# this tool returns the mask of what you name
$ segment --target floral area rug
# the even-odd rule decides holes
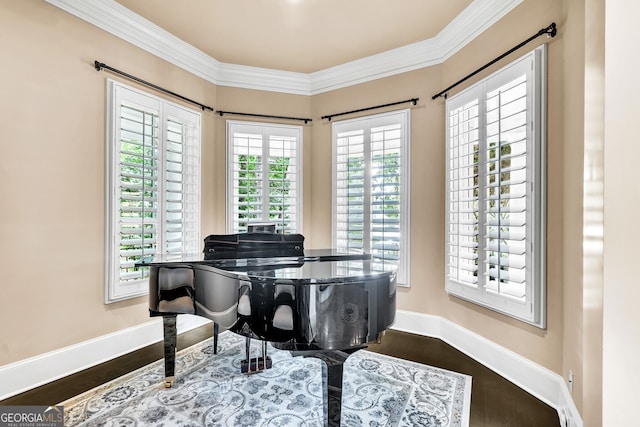
[[[268,352],[273,361],[273,368],[251,374],[240,374],[240,361],[245,358],[245,338],[226,331],[220,334],[218,354],[213,355],[212,340],[207,340],[179,352],[176,358],[176,375],[173,387],[164,388],[164,366],[161,360],[61,403],[65,410],[65,426],[164,426],[168,427],[221,426],[243,426],[270,427],[297,426],[315,427],[324,425],[322,377],[322,361],[314,358],[292,357],[289,352],[275,349],[269,345]],[[344,366],[342,400],[342,426],[357,427],[410,426],[468,427],[472,380],[469,376],[371,352],[361,349],[349,357]],[[257,351],[262,347],[256,340],[251,347]]]

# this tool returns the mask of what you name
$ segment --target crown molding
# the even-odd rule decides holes
[[[311,74],[311,94],[316,94],[406,72],[439,64],[445,61],[521,3],[524,0],[475,0],[455,18],[435,37],[330,68],[316,72]]]
[[[439,60],[440,63],[445,61],[456,53],[483,32],[489,28],[520,4],[524,0],[475,0],[446,26],[436,37],[439,43],[442,47],[441,56]]]
[[[126,8],[114,0],[45,0],[45,1],[134,45],[195,75],[216,84],[217,76],[220,72],[222,63],[202,52],[146,19]]]
[[[442,63],[521,3],[524,0],[475,0],[435,37],[309,74],[223,63],[190,45],[144,18],[134,13],[114,0],[44,0],[49,3],[201,78],[216,85],[306,95],[313,95],[410,71]]]
[[[311,95],[310,88],[310,80],[308,74],[240,65],[226,63],[222,63],[216,79],[216,85],[278,92],[305,95]]]

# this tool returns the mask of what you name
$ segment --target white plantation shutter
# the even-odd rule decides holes
[[[248,223],[262,220],[262,211],[264,187],[263,172],[263,148],[262,135],[237,132],[233,132],[231,149],[233,154],[233,158],[227,167],[232,169],[233,176],[230,181],[233,192],[231,205],[232,211],[230,217],[232,221],[231,232],[246,232]]]
[[[365,190],[365,164],[364,141],[364,129],[349,131],[338,133],[336,141],[335,178],[335,195],[334,234],[335,248],[365,250],[365,239],[368,239],[368,231],[364,228],[365,208],[367,206]]]
[[[268,222],[275,223],[278,232],[289,233],[299,233],[301,229],[302,175],[301,171],[302,141],[302,129],[298,126],[273,125],[260,123],[227,121],[228,152],[228,193],[227,198],[228,210],[229,232],[238,233],[247,231],[247,225],[253,222]]]
[[[268,171],[269,183],[268,222],[280,224],[282,233],[296,233],[300,228],[298,224],[298,203],[301,199],[299,192],[301,179],[298,164],[300,150],[298,150],[300,133],[296,132],[292,135],[288,135],[278,132],[269,135],[268,152]]]
[[[479,222],[478,203],[479,110],[478,99],[472,99],[468,102],[448,112],[448,130],[449,130],[447,159],[448,165],[448,199],[447,203],[448,226],[447,230],[448,276],[451,280],[476,288],[478,281],[478,226]]]
[[[349,250],[354,249],[363,251],[384,259],[399,262],[398,283],[409,284],[409,224],[408,220],[409,162],[409,110],[398,111],[357,119],[333,123],[334,177],[333,187],[334,194],[333,215],[334,247]]]
[[[118,213],[115,229],[117,236],[117,248],[119,248],[118,276],[117,280],[121,283],[125,283],[143,279],[143,271],[134,269],[134,263],[145,256],[154,254],[159,239],[158,208],[159,175],[158,130],[158,112],[152,110],[146,111],[142,108],[120,104],[120,137],[114,143],[119,145],[119,156],[117,152],[116,177],[119,177],[119,185],[114,188],[116,196],[114,203]]]
[[[544,328],[544,182],[544,117],[543,110],[544,78],[544,46],[537,49],[468,89],[447,100],[447,152],[446,226],[447,292]]]
[[[525,74],[488,93],[486,100],[486,145],[484,151],[484,214],[483,225],[485,240],[483,261],[485,265],[483,278],[485,289],[489,292],[526,303],[526,279],[525,275],[527,246],[527,114],[527,87]]]
[[[199,137],[199,116],[193,116],[194,112],[177,109],[171,106],[164,106],[168,115],[166,119],[165,160],[165,220],[163,254],[178,256],[185,253],[197,253],[201,251],[199,218],[200,214],[200,154]]]
[[[105,299],[107,303],[144,294],[147,289],[148,269],[134,267],[135,263],[146,257],[163,254],[179,256],[184,253],[196,253],[200,250],[199,235],[199,176],[199,134],[200,116],[197,112],[180,107],[134,89],[109,80],[109,130],[107,140],[108,199],[107,256],[108,274],[106,285]]]
[[[371,210],[370,214],[371,222],[371,254],[386,259],[398,261],[400,257],[400,197],[402,158],[402,125],[398,124],[376,127],[371,129]]]

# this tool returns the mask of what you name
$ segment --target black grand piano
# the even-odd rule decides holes
[[[246,359],[242,361],[242,371],[249,373],[271,368],[271,361],[267,353],[267,341],[277,348],[290,351],[295,355],[320,358],[327,363],[323,372],[326,425],[340,425],[342,376],[343,363],[351,353],[379,339],[384,331],[394,323],[396,308],[396,264],[363,253],[332,250],[303,250],[303,236],[259,232],[207,236],[204,253],[192,256],[159,256],[144,260],[136,265],[149,267],[149,304],[150,316],[163,316],[164,334],[165,386],[170,388],[174,381],[176,342],[176,315],[193,314],[211,319],[214,325],[214,351],[216,351],[219,328],[228,329],[247,338]],[[250,349],[251,338],[262,341],[262,355],[252,359]]]

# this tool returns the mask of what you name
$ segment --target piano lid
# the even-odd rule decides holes
[[[245,258],[221,259],[205,259],[205,254],[173,255],[162,254],[147,258],[140,262],[136,263],[136,267],[153,266],[177,266],[190,265],[215,269],[220,274],[240,279],[271,279],[298,284],[324,284],[360,281],[393,274],[397,271],[397,263],[392,261],[386,261],[361,252],[346,251],[333,249],[323,249],[319,250],[305,250],[303,256],[291,257]]]
[[[326,261],[335,260],[345,260],[370,259],[371,255],[360,251],[336,249],[304,249],[304,255],[298,256],[289,256],[263,257],[257,258],[253,257],[241,258],[208,259],[207,253],[179,254],[156,254],[143,257],[140,261],[136,262],[135,266],[139,267],[171,263],[183,263],[206,264],[220,266],[228,265],[233,266],[239,263],[246,263],[249,259],[256,264],[264,264],[269,265],[294,262]]]

